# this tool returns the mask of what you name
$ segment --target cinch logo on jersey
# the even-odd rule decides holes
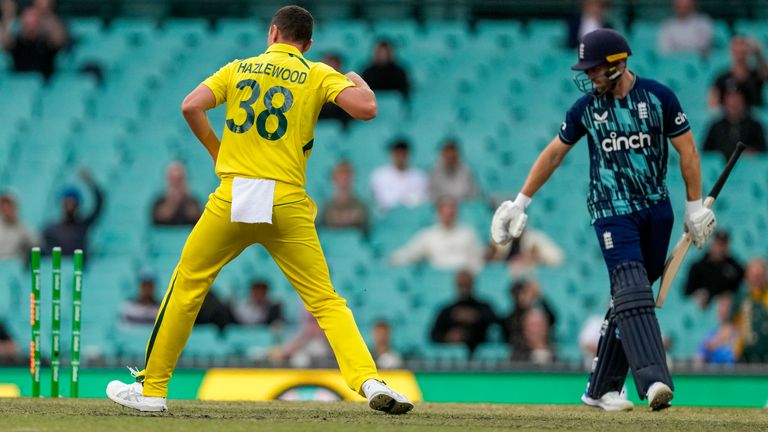
[[[674,121],[677,126],[682,125],[687,119],[687,115],[679,111]]]
[[[270,76],[294,83],[303,84],[307,78],[307,73],[289,69],[269,63],[244,63],[239,64],[237,71],[239,73],[246,73],[272,75]]]
[[[605,152],[609,152],[621,150],[638,149],[651,145],[651,135],[641,132],[638,134],[634,134],[627,136],[620,136],[615,132],[610,132],[610,138],[604,139],[601,143],[602,148]]]

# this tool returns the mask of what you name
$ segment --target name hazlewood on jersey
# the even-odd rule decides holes
[[[301,72],[269,63],[254,63],[242,62],[238,67],[237,72],[241,73],[262,74],[270,76],[294,83],[303,84],[307,78],[307,72]]]

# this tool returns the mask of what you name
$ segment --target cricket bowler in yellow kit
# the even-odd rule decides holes
[[[221,184],[210,197],[203,214],[188,238],[163,300],[146,348],[145,370],[133,372],[138,381],[129,385],[115,380],[107,386],[107,396],[119,404],[144,411],[165,411],[168,383],[205,297],[219,271],[246,248],[256,243],[262,244],[274,259],[326,334],[347,385],[367,398],[371,408],[394,414],[406,413],[414,405],[404,396],[388,388],[380,379],[374,362],[360,334],[346,301],[334,291],[314,224],[317,208],[304,189],[306,162],[312,150],[314,129],[321,107],[328,102],[336,103],[355,118],[369,120],[376,115],[376,98],[366,83],[354,72],[343,75],[325,64],[307,61],[302,55],[311,47],[313,20],[309,12],[297,6],[287,6],[277,11],[270,26],[267,51],[258,56],[231,62],[212,75],[184,99],[182,111],[192,130],[211,155]],[[226,126],[220,143],[212,129],[205,111],[226,103]]]

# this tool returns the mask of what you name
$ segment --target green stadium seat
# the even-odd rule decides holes
[[[111,336],[109,339],[113,345],[116,356],[124,356],[142,359],[145,357],[146,344],[152,333],[153,329],[153,325],[135,325],[115,325],[115,328],[110,332]]]
[[[152,20],[140,18],[122,18],[118,17],[110,22],[108,33],[122,36],[126,38],[131,44],[136,45],[143,44],[151,41],[155,37],[158,32],[158,27],[156,22]]]
[[[451,271],[438,270],[430,268],[422,268],[420,274],[416,276],[415,287],[411,290],[412,302],[414,306],[423,307],[435,314],[443,307],[455,300],[456,296],[455,272]]]
[[[187,226],[175,227],[168,227],[154,226],[149,228],[148,232],[149,236],[149,246],[151,253],[158,255],[174,255],[179,256],[186,240],[191,231],[191,227]]]
[[[224,343],[224,339],[217,327],[213,325],[207,324],[205,325],[195,325],[189,338],[182,354],[182,358],[189,358],[189,357],[213,360],[218,359],[222,359],[232,354],[232,349],[228,344]]]
[[[496,342],[496,343],[489,342],[479,345],[473,355],[473,359],[480,361],[485,361],[491,363],[491,364],[508,361],[510,359],[511,351],[510,347],[508,344]]]
[[[267,327],[261,326],[256,327],[234,325],[226,328],[224,335],[225,342],[230,345],[234,352],[252,359],[263,358],[267,353],[275,344],[275,336],[271,330]]]
[[[498,316],[505,315],[512,309],[512,298],[509,290],[511,286],[512,280],[507,264],[502,262],[492,262],[486,264],[485,268],[475,276],[475,288],[476,296],[482,300],[490,303]]]
[[[79,17],[77,18],[68,20],[67,23],[68,30],[72,35],[76,42],[76,43],[80,43],[101,37],[103,30],[103,24],[101,19],[93,17]]]
[[[445,366],[466,361],[469,357],[467,348],[463,345],[437,344],[433,343],[429,343],[420,347],[420,354],[426,361],[438,367]]]

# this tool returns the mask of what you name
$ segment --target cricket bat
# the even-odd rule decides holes
[[[688,232],[685,232],[672,251],[665,264],[661,279],[660,286],[656,302],[656,307],[661,308],[664,303],[674,279],[692,242],[691,237]],[[715,184],[704,201],[703,205],[710,209],[714,203],[737,161],[747,146],[740,141],[730,157],[723,171],[718,178]]]

